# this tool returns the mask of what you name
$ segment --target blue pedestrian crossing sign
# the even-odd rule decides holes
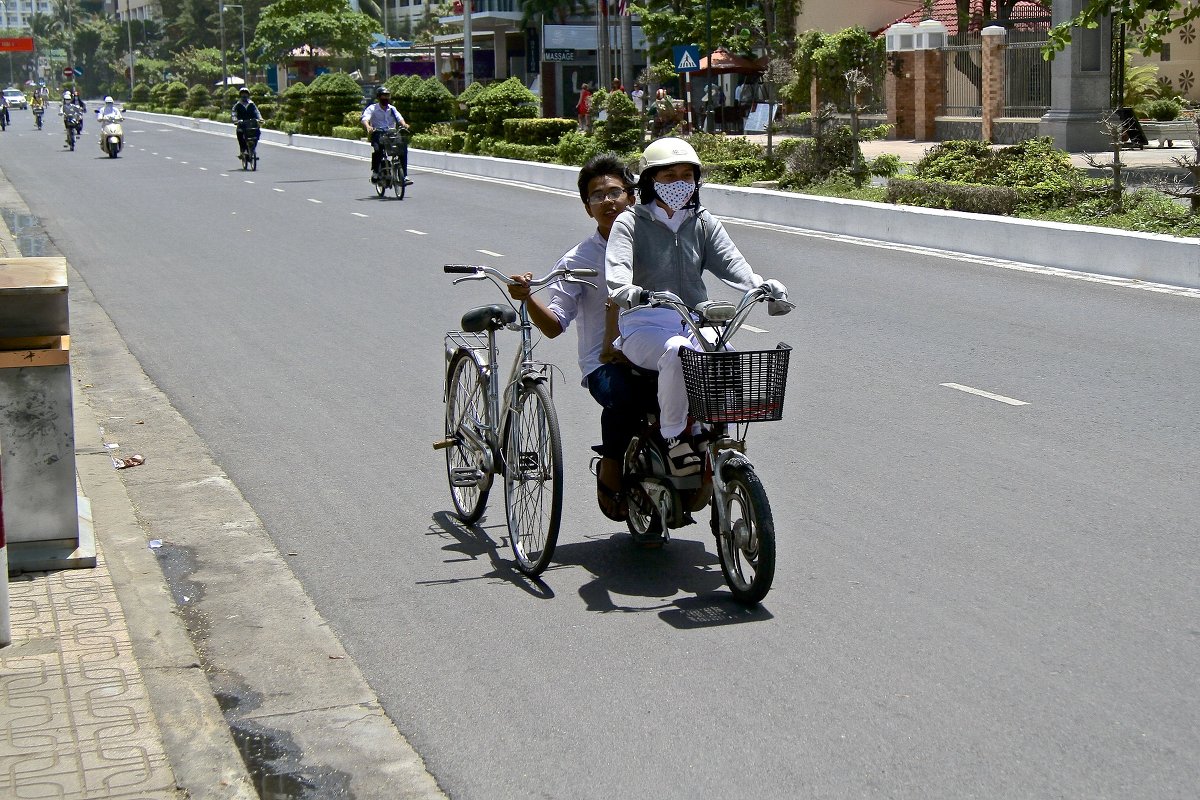
[[[673,60],[675,71],[679,73],[694,71],[699,70],[699,47],[696,45],[675,45],[673,48]]]

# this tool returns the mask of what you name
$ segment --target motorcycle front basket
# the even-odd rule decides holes
[[[791,347],[781,342],[774,350],[706,352],[682,348],[680,354],[691,414],[697,420],[707,423],[737,423],[775,421],[782,419],[783,406]]]

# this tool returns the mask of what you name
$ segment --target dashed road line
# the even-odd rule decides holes
[[[244,183],[253,185],[255,182],[252,180],[244,179]]]
[[[351,211],[352,215],[362,218],[368,218],[368,215],[358,212],[352,212]]]
[[[204,167],[199,167],[198,169],[202,171],[208,171],[208,168]]]
[[[280,188],[274,187],[271,189],[275,192],[279,193],[283,193],[286,191]]]
[[[416,235],[427,235],[426,232],[413,229],[404,229],[409,233]]]
[[[323,201],[321,201],[317,199],[311,198],[307,198],[308,202],[309,202],[317,204],[322,204]]]
[[[941,386],[990,399],[1010,405],[1017,406],[1029,405],[1027,402],[963,385],[955,383],[942,383]]]
[[[503,254],[484,249],[478,249],[475,251],[483,254],[494,257],[504,257]]]

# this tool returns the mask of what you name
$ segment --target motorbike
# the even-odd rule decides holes
[[[116,158],[123,147],[123,137],[122,116],[118,113],[106,116],[101,119],[100,148],[111,158]]]
[[[43,127],[44,106],[33,106],[32,110],[35,121],[36,128],[40,131]]]
[[[621,486],[628,503],[627,525],[635,543],[645,547],[662,547],[669,539],[669,531],[696,522],[691,515],[711,505],[711,532],[715,538],[721,568],[734,600],[749,606],[760,602],[770,589],[775,571],[776,549],[773,517],[767,495],[746,452],[747,423],[781,420],[790,346],[780,343],[774,350],[746,351],[729,349],[727,344],[757,303],[765,301],[772,316],[788,313],[795,305],[784,299],[773,299],[765,288],[751,289],[738,304],[710,299],[691,310],[670,293],[644,292],[642,305],[674,309],[705,349],[680,351],[691,419],[706,427],[695,439],[702,444],[702,469],[694,475],[672,475],[667,447],[657,428],[656,409],[647,413],[641,430],[629,443],[623,460]]]
[[[75,140],[82,128],[82,113],[78,108],[71,106],[63,111],[64,126],[66,133],[66,144],[72,152],[75,148]]]
[[[0,107],[0,131],[5,130],[11,121],[8,106],[4,105],[3,107]]]
[[[259,158],[257,154],[257,146],[260,136],[260,127],[257,120],[241,120],[236,122],[237,127],[244,137],[245,147],[240,152],[239,156],[243,170],[256,171]]]

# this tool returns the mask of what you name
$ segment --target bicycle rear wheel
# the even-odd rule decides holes
[[[558,420],[548,386],[543,382],[528,381],[519,388],[510,416],[505,443],[505,499],[510,542],[520,572],[530,576],[540,575],[550,563],[559,533],[563,491],[562,447]]]
[[[481,518],[486,505],[493,475],[483,470],[483,454],[474,448],[461,434],[462,429],[481,431],[486,420],[486,379],[479,365],[467,351],[463,350],[455,355],[448,370],[445,428],[446,439],[455,441],[446,450],[447,472],[453,504],[459,517],[468,524],[473,524]],[[476,480],[473,484],[464,479],[473,471]]]
[[[389,166],[385,160],[380,165],[379,174],[374,186],[378,196],[383,197],[388,188],[389,180]]]
[[[712,522],[713,533],[716,537],[720,564],[727,583],[735,599],[745,604],[755,604],[761,601],[770,590],[775,570],[776,556],[776,544],[772,513],[766,493],[752,466],[744,461],[726,464],[722,472],[727,486],[726,500],[730,529],[724,532],[718,530],[718,517],[714,506]]]
[[[394,194],[397,199],[404,199],[406,189],[406,185],[404,171],[399,159],[395,157],[392,161],[391,173],[393,177],[393,190]]]

